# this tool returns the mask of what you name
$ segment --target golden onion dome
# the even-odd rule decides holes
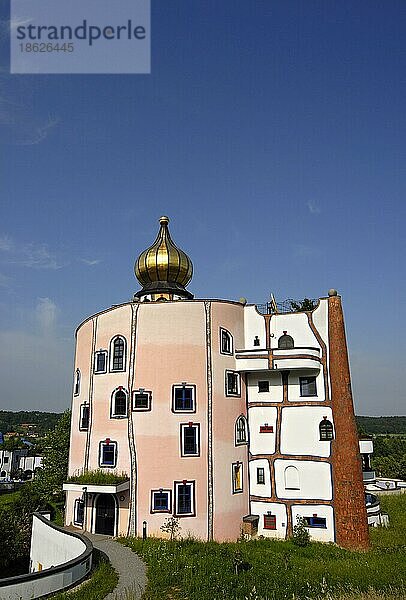
[[[183,288],[192,280],[193,268],[192,262],[185,252],[178,248],[171,238],[168,228],[169,218],[163,215],[159,220],[160,224],[160,229],[156,239],[152,245],[141,253],[135,263],[134,269],[136,277],[143,287],[143,291],[135,295],[143,295],[149,292],[153,293],[168,292],[176,293],[188,297],[192,295]]]

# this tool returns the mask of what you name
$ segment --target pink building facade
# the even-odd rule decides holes
[[[167,217],[160,218],[161,229],[153,245],[141,254],[135,265],[135,274],[143,287],[130,302],[113,307],[88,318],[77,329],[76,340],[69,476],[84,474],[80,482],[66,483],[66,523],[91,531],[113,535],[162,535],[161,526],[170,515],[179,518],[182,535],[192,534],[203,540],[236,540],[242,533],[249,538],[258,535],[284,538],[290,536],[297,517],[303,517],[313,538],[325,541],[349,540],[348,547],[368,546],[365,505],[361,500],[362,473],[351,398],[342,391],[349,376],[348,362],[339,354],[340,365],[330,365],[332,336],[340,335],[340,299],[333,290],[309,311],[280,313],[274,305],[261,311],[243,301],[197,300],[185,289],[192,276],[192,262],[170,239]],[[345,481],[351,481],[351,500],[336,501],[335,490],[343,486],[343,477],[333,458],[338,445],[351,455]],[[86,474],[95,471],[125,475],[119,481],[97,484],[86,481]],[[353,511],[358,524],[350,537],[346,509]],[[343,382],[331,382],[331,371],[345,372]],[[346,410],[339,410],[336,423],[334,404],[345,402]]]

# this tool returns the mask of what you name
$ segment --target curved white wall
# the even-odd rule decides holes
[[[32,573],[0,580],[0,600],[34,600],[74,585],[90,573],[92,562],[92,544],[75,534],[69,533],[52,524],[39,514],[34,514],[31,542],[30,561]]]

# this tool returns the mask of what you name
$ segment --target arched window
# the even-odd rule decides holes
[[[223,328],[220,328],[220,352],[223,354],[233,354],[233,338],[229,331]]]
[[[294,490],[300,489],[299,474],[298,469],[293,466],[289,466],[285,468],[284,476],[285,484],[285,489],[289,489]]]
[[[80,386],[81,374],[79,369],[76,369],[75,375],[74,390],[74,396],[79,395],[80,391]]]
[[[282,336],[278,339],[278,349],[290,349],[294,348],[294,342],[293,338],[284,331]]]
[[[236,445],[248,443],[248,430],[246,417],[242,415],[237,418],[235,425],[235,441]]]
[[[116,336],[111,342],[110,349],[110,371],[124,371],[126,366],[126,342],[124,337],[120,336]]]
[[[127,417],[127,395],[126,391],[122,388],[118,388],[118,389],[114,391],[112,396],[111,417]]]
[[[333,426],[331,422],[326,418],[325,418],[320,422],[319,426],[320,440],[324,441],[328,441],[333,439],[334,435],[333,434]]]

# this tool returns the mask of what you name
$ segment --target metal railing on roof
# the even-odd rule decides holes
[[[259,304],[255,305],[258,311],[262,314],[285,314],[299,312],[303,312],[308,310],[312,310],[316,307],[318,303],[318,299],[312,299],[306,298],[302,300],[287,299],[281,302],[277,302],[273,299],[267,303]]]

